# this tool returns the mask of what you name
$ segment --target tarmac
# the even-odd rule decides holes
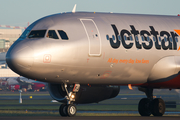
[[[81,116],[69,117],[55,117],[47,116],[43,117],[45,116],[41,117],[37,116],[38,117],[22,116],[24,117],[19,116],[15,117],[16,116],[13,116],[9,117],[0,117],[0,120],[153,120],[151,119],[156,120],[160,120],[158,119],[165,120],[178,120],[180,119],[179,115],[178,117],[176,116],[171,116],[155,117],[154,116],[148,117],[132,116],[119,116],[121,117],[117,116],[116,118],[116,116],[110,117],[112,116],[96,116],[98,117],[94,116],[84,117],[85,116],[79,117]]]

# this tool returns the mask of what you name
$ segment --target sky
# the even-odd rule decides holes
[[[144,14],[166,15],[173,15],[177,16],[180,12],[180,0],[0,0],[0,25],[5,25],[18,26],[27,27],[29,21],[30,24],[40,18],[46,16],[53,14],[65,12],[71,12],[75,4],[77,4],[77,6],[76,11],[99,12],[104,12],[123,13]]]

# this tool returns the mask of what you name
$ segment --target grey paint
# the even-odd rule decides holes
[[[49,38],[31,39],[27,38],[18,40],[12,45],[7,54],[6,59],[8,66],[14,71],[22,76],[41,81],[53,83],[66,83],[73,84],[71,83],[90,84],[135,84],[151,82],[161,79],[161,81],[166,81],[168,77],[174,76],[173,77],[177,76],[180,69],[180,53],[176,50],[156,50],[153,41],[153,46],[151,50],[137,49],[133,40],[134,46],[130,49],[126,49],[122,46],[122,42],[118,49],[114,49],[110,46],[110,42],[106,38],[107,33],[110,37],[115,34],[110,24],[115,24],[119,32],[124,29],[131,30],[130,25],[134,25],[137,30],[145,30],[150,31],[149,26],[153,26],[155,30],[159,32],[164,30],[169,32],[175,29],[180,29],[180,17],[174,16],[165,16],[143,15],[120,14],[104,13],[64,13],[62,14],[57,14],[45,17],[32,24],[27,30],[64,30],[67,34],[70,40],[53,39]],[[108,63],[109,58],[120,60],[137,60],[149,60],[149,64],[127,63]],[[84,31],[88,29],[93,29],[98,35],[97,39],[99,40],[97,45],[95,51],[91,51],[91,39],[95,34],[90,35],[90,32]],[[45,56],[51,57],[50,63],[44,63],[43,61]],[[94,21],[94,26],[92,26],[92,22],[85,23],[85,19],[89,21]],[[179,48],[179,41],[176,46]],[[153,35],[149,36],[152,40]]]

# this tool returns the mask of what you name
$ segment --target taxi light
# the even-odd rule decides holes
[[[75,97],[74,93],[73,95],[72,93],[71,98],[74,99]]]

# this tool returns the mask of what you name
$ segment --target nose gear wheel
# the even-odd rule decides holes
[[[64,84],[64,88],[67,94],[66,98],[67,100],[67,104],[63,103],[65,104],[61,104],[61,106],[59,108],[59,113],[62,117],[66,117],[67,116],[71,117],[76,115],[77,109],[75,105],[73,103],[75,100],[75,96],[78,91],[79,91],[80,85],[81,84],[74,84],[73,89],[68,91],[67,86],[67,84]],[[72,96],[73,94],[73,98]]]

